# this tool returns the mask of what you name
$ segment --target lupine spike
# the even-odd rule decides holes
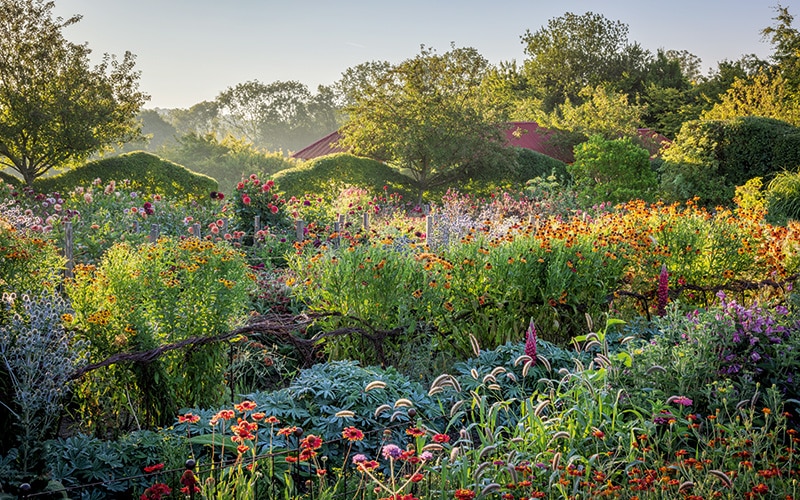
[[[669,277],[666,264],[663,264],[661,270],[658,281],[657,298],[657,314],[660,318],[666,315],[666,307],[669,299],[668,282]]]
[[[536,348],[537,338],[537,334],[535,324],[533,318],[531,318],[528,329],[526,335],[526,339],[524,353],[532,359],[532,364],[535,364],[537,359],[537,352]]]

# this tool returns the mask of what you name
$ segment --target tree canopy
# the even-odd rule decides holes
[[[53,168],[67,166],[76,161],[80,161],[114,143],[122,143],[139,135],[139,124],[135,117],[148,97],[138,90],[139,73],[134,70],[134,56],[128,52],[120,59],[105,54],[100,64],[92,67],[89,60],[90,50],[86,44],[74,44],[65,39],[61,30],[81,20],[79,15],[65,20],[52,14],[54,3],[41,0],[0,0],[0,127],[0,166],[15,169],[28,185]]]
[[[350,147],[355,154],[385,161],[408,172],[415,182],[420,198],[425,191],[452,181],[472,162],[484,162],[492,156],[505,154],[501,126],[493,115],[491,107],[485,104],[482,82],[490,64],[473,48],[454,48],[441,54],[423,46],[420,55],[395,65],[376,81],[365,81],[363,86],[355,95],[355,104],[345,109],[350,119],[342,128],[343,144]]]

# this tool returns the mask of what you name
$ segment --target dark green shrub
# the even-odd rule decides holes
[[[6,183],[10,184],[14,186],[18,186],[23,183],[20,178],[5,172],[0,172],[0,179]]]
[[[572,179],[567,170],[567,164],[561,161],[541,153],[527,149],[517,148],[516,171],[516,180],[524,183],[529,180],[537,177],[546,178],[552,175],[561,185],[567,185],[571,183]]]
[[[411,193],[411,179],[381,162],[344,153],[339,153],[312,160],[300,166],[278,172],[272,178],[286,197],[301,197],[304,193],[311,192],[329,199],[339,194],[341,188],[351,185],[365,188],[375,193],[382,192],[385,185],[392,192],[399,192],[406,197]]]
[[[33,186],[36,191],[44,193],[57,192],[67,192],[78,186],[89,186],[97,177],[105,181],[121,181],[127,179],[131,181],[131,189],[145,191],[149,194],[156,194],[173,198],[206,198],[210,192],[218,190],[218,183],[210,177],[195,173],[182,166],[145,152],[135,152],[94,161],[56,176],[37,179]]]
[[[575,147],[575,162],[567,167],[567,171],[571,174],[580,197],[586,200],[589,205],[606,202],[619,203],[635,199],[643,199],[647,201],[653,198],[657,185],[657,179],[650,166],[649,153],[644,149],[638,146],[629,138],[608,140],[598,135]]]
[[[730,204],[736,186],[745,184],[750,178],[763,177],[769,180],[776,172],[800,165],[800,136],[800,129],[789,124],[775,119],[756,117],[743,117],[730,120],[696,120],[684,123],[675,141],[664,153],[664,162],[661,173],[661,187],[666,197],[676,202],[697,196],[703,205]]]

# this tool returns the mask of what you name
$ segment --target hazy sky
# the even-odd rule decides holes
[[[772,47],[761,38],[760,31],[774,22],[776,0],[529,0],[525,1],[485,0],[438,1],[434,0],[356,1],[284,0],[55,0],[55,13],[61,17],[83,14],[83,20],[65,30],[65,36],[73,42],[87,42],[97,57],[105,52],[121,55],[126,49],[137,55],[137,69],[141,71],[140,88],[152,97],[145,107],[187,108],[204,100],[212,100],[224,89],[249,80],[265,82],[296,80],[308,85],[313,92],[319,84],[332,84],[348,68],[367,61],[386,60],[395,63],[417,55],[421,44],[446,52],[452,41],[459,47],[474,47],[492,63],[514,60],[520,63],[526,58],[519,38],[528,30],[536,31],[553,18],[568,12],[582,14],[590,10],[629,25],[629,39],[654,52],[657,48],[687,50],[703,59],[704,72],[722,59],[734,60],[750,52],[766,59]],[[782,0],[793,15],[800,16],[800,0]]]

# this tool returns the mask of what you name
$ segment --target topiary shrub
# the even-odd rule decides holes
[[[310,192],[328,198],[336,196],[344,186],[351,185],[362,187],[375,193],[383,192],[383,186],[388,186],[389,191],[398,192],[405,196],[411,193],[411,179],[388,166],[375,160],[359,157],[345,153],[339,153],[312,160],[297,167],[281,171],[274,175],[272,179],[287,198],[294,196],[299,198],[305,193]]]
[[[729,120],[696,120],[685,123],[673,144],[663,152],[664,163],[661,172],[661,187],[665,197],[673,201],[681,201],[697,196],[702,204],[709,205],[730,204],[736,186],[745,184],[749,179],[756,177],[772,178],[776,172],[797,166],[800,162],[800,136],[800,129],[789,124],[775,119],[756,117],[742,117]]]
[[[580,198],[584,199],[590,205],[606,202],[619,203],[635,199],[643,199],[647,201],[653,198],[657,187],[657,179],[650,165],[648,151],[638,146],[629,138],[608,140],[597,134],[575,148],[575,162],[566,168],[573,179]]]
[[[131,181],[131,189],[144,191],[172,198],[206,198],[210,192],[219,190],[217,181],[205,175],[195,173],[182,166],[146,152],[134,152],[95,161],[56,176],[37,179],[32,186],[38,192],[44,193],[57,192],[67,192],[78,186],[90,185],[95,179],[99,178],[106,182],[113,180],[120,181],[127,179]]]

